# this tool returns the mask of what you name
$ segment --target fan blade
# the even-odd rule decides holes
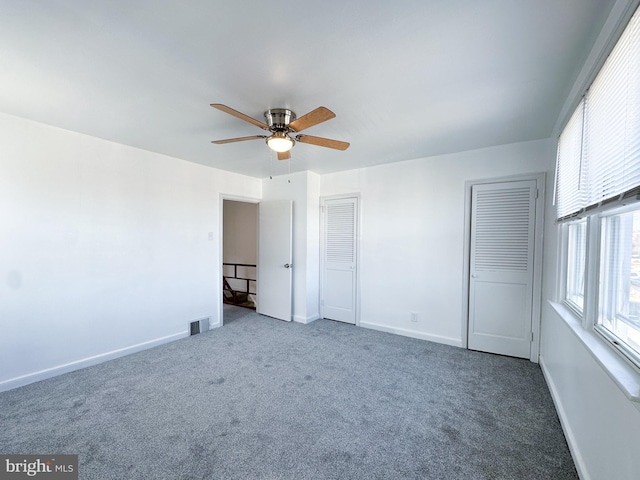
[[[264,139],[267,137],[263,135],[257,135],[255,136],[240,137],[236,138],[228,139],[213,141],[210,143],[219,144],[223,144],[250,140],[257,139]]]
[[[257,120],[251,117],[222,104],[209,104],[213,107],[224,112],[234,116],[265,130],[269,130],[268,126],[264,123]]]
[[[339,150],[346,150],[350,145],[350,143],[341,141],[308,135],[298,135],[295,139],[300,142],[314,145],[319,146],[331,148]]]
[[[288,126],[291,130],[298,132],[333,118],[336,116],[333,112],[326,108],[321,106],[297,119],[290,123]]]
[[[287,160],[291,158],[290,150],[285,152],[277,152],[277,156],[278,160]]]

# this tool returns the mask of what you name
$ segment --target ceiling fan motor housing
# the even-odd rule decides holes
[[[288,109],[275,108],[266,111],[264,115],[267,124],[272,131],[288,131],[288,125],[297,118],[294,112]]]

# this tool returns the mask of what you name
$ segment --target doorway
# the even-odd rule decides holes
[[[258,239],[258,203],[235,200],[223,199],[222,216],[222,311],[223,325],[246,314],[251,310],[255,310],[258,293],[257,271]]]
[[[220,215],[221,240],[220,244],[221,272],[219,325],[224,325],[229,320],[245,315],[243,308],[230,304],[234,296],[242,303],[248,302],[258,313],[287,321],[292,321],[292,200],[272,201],[262,201],[221,196]]]
[[[462,307],[466,317],[463,322],[463,338],[468,349],[529,359],[538,362],[540,313],[543,215],[544,211],[544,174],[533,175],[467,182],[467,197],[465,217],[465,272],[463,300],[466,304]]]

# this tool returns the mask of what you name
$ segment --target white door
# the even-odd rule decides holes
[[[292,321],[292,201],[287,200],[262,202],[259,205],[259,235],[258,258],[258,283],[257,312],[261,314],[287,321]]]
[[[533,269],[534,238],[537,188],[534,180],[476,185],[472,187],[470,267],[468,345],[470,349],[524,358],[530,358],[532,335]]]
[[[357,246],[357,198],[326,199],[323,203],[322,274],[322,288],[321,309],[322,317],[352,324],[356,324]]]

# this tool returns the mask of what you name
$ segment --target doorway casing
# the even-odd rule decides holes
[[[219,274],[217,279],[215,279],[216,290],[218,293],[218,300],[219,306],[217,323],[211,324],[211,328],[219,327],[223,325],[224,313],[223,288],[222,282],[224,253],[224,200],[255,204],[259,204],[261,200],[257,198],[238,196],[226,194],[220,194],[219,199],[219,207],[218,250],[218,258]]]
[[[320,208],[321,212],[320,219],[320,276],[321,274],[319,295],[320,301],[320,317],[324,319],[324,304],[326,292],[325,275],[325,264],[326,260],[325,255],[326,246],[325,242],[326,226],[326,202],[334,200],[355,200],[355,240],[354,244],[355,252],[355,268],[353,274],[355,277],[355,286],[353,294],[354,318],[354,325],[360,326],[360,278],[359,274],[360,256],[360,230],[361,202],[359,193],[353,193],[349,194],[342,194],[320,197]]]
[[[545,203],[545,187],[546,175],[544,172],[476,180],[465,181],[464,245],[463,256],[462,310],[461,329],[462,347],[468,349],[469,308],[471,248],[472,189],[474,186],[530,180],[536,181],[537,190],[535,223],[534,230],[533,275],[532,310],[532,319],[531,326],[533,335],[529,359],[538,364],[540,344],[540,328],[542,285],[542,272],[543,238]]]

